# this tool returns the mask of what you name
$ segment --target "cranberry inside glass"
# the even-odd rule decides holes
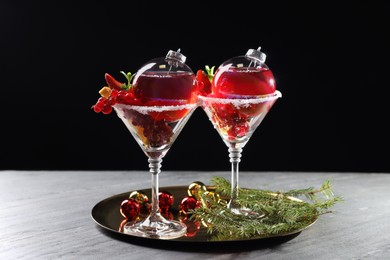
[[[119,117],[147,156],[151,175],[151,186],[152,190],[150,215],[141,222],[129,222],[123,228],[124,232],[136,236],[163,239],[172,239],[186,235],[186,225],[180,222],[164,218],[159,207],[159,177],[162,160],[197,106],[197,98],[194,73],[185,63],[186,57],[178,51],[169,51],[167,56],[151,60],[139,69],[134,78],[133,85],[134,98],[139,101],[134,105],[130,104],[116,103],[113,107]]]
[[[263,217],[263,213],[254,212],[242,206],[238,203],[239,176],[239,165],[242,151],[244,147],[276,101],[281,96],[280,92],[276,90],[275,80],[272,72],[265,63],[266,55],[258,49],[249,49],[245,55],[234,57],[226,61],[219,66],[213,79],[211,87],[212,92],[205,95],[200,95],[201,105],[207,115],[215,128],[228,148],[231,165],[231,197],[227,207],[237,214],[254,215],[258,217]]]

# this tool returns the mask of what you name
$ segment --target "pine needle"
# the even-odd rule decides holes
[[[333,212],[329,210],[337,203],[344,200],[338,196],[334,196],[330,180],[326,180],[319,189],[311,188],[291,190],[286,192],[276,192],[268,190],[248,189],[239,189],[239,195],[237,201],[241,206],[248,208],[255,212],[266,214],[263,218],[258,218],[248,215],[242,215],[234,214],[231,210],[226,207],[226,201],[222,203],[218,201],[208,193],[201,193],[202,200],[207,202],[207,206],[195,209],[191,213],[191,219],[196,220],[200,220],[207,225],[207,229],[208,233],[213,234],[212,240],[230,240],[266,237],[288,233],[302,230],[310,225],[318,219],[320,215]],[[211,181],[216,188],[215,193],[219,195],[221,198],[226,199],[230,197],[231,189],[230,182],[223,178],[219,177],[213,177]],[[308,200],[307,202],[296,198],[304,197]]]

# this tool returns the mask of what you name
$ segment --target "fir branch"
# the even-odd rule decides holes
[[[243,206],[260,213],[265,213],[264,218],[258,218],[251,216],[233,214],[226,206],[226,202],[216,201],[214,196],[207,192],[201,192],[201,197],[203,202],[203,207],[191,211],[191,219],[196,220],[200,220],[207,224],[209,233],[213,235],[211,240],[232,240],[245,238],[264,237],[288,233],[301,230],[307,227],[317,220],[321,214],[332,213],[329,209],[342,200],[342,197],[334,196],[330,180],[326,180],[322,186],[318,189],[311,188],[303,189],[291,190],[287,192],[275,192],[267,190],[247,189],[239,189],[238,203]],[[225,199],[230,197],[231,189],[230,182],[223,178],[219,177],[213,177],[212,182],[215,187],[215,193]],[[296,198],[302,196],[310,200],[310,203]]]

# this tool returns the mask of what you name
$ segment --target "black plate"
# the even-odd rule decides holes
[[[267,237],[254,237],[249,239],[235,240],[210,241],[211,235],[208,234],[203,226],[192,236],[185,236],[178,238],[169,240],[163,239],[142,237],[138,237],[128,234],[123,233],[121,226],[124,220],[123,216],[120,214],[119,209],[121,202],[129,197],[130,191],[113,196],[105,199],[96,204],[92,210],[91,215],[96,224],[100,226],[105,234],[113,238],[147,246],[156,247],[167,248],[171,247],[176,250],[191,250],[200,251],[220,249],[226,251],[246,250],[252,247],[260,248],[267,247],[285,242],[297,236],[303,230],[311,226],[314,222],[302,229],[287,233],[275,235]],[[173,217],[177,220],[179,216],[177,209],[179,203],[187,194],[188,186],[174,186],[170,187],[160,187],[160,191],[167,191],[175,197],[172,213]],[[143,192],[150,198],[151,196],[151,189],[137,190]]]

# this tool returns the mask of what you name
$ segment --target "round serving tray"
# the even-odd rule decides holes
[[[210,240],[212,235],[208,234],[206,228],[202,227],[196,232],[192,232],[185,236],[178,238],[169,240],[156,238],[138,237],[124,233],[122,227],[126,221],[120,213],[119,208],[123,200],[129,198],[130,191],[104,199],[97,204],[92,208],[91,215],[96,224],[99,225],[104,233],[116,239],[123,240],[133,243],[149,246],[167,248],[171,245],[174,250],[190,250],[191,248],[197,251],[203,251],[209,249],[215,250],[219,248],[225,251],[235,250],[236,249],[243,250],[252,247],[260,248],[282,243],[290,240],[295,237],[301,232],[311,226],[315,221],[304,228],[287,233],[280,234],[267,237],[255,237],[237,240],[217,240],[219,241]],[[188,195],[187,192],[188,186],[172,186],[170,187],[160,187],[159,191],[166,191],[172,194],[175,199],[171,212],[174,219],[178,220],[179,214],[177,209],[181,199]],[[151,189],[143,189],[137,191],[144,192],[150,199],[151,195]]]

